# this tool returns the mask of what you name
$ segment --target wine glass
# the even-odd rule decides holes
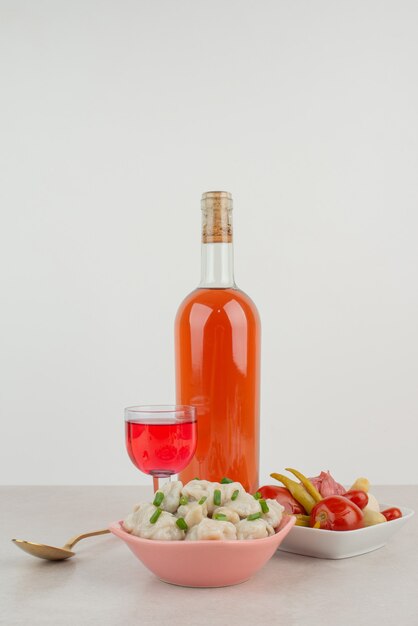
[[[170,480],[172,475],[180,472],[189,464],[196,450],[197,438],[197,432],[196,411],[194,406],[182,405],[162,405],[158,406],[133,406],[125,409],[125,430],[126,446],[130,459],[139,470],[153,477],[154,491],[157,491],[159,478],[166,478]]]

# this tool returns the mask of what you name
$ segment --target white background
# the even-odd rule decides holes
[[[236,282],[253,297],[260,310],[263,327],[262,392],[262,480],[290,464],[312,474],[329,467],[342,483],[366,474],[375,483],[418,483],[416,456],[418,412],[417,176],[418,166],[418,4],[413,0],[303,1],[193,0],[171,1],[42,1],[0,0],[1,127],[1,397],[0,480],[10,484],[114,484],[148,482],[129,462],[124,448],[123,407],[135,403],[164,403],[174,401],[173,321],[180,299],[198,283],[200,270],[200,195],[204,190],[225,189],[234,193]]]

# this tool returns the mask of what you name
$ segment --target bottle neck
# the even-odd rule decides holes
[[[198,287],[205,288],[222,288],[235,287],[233,264],[233,244],[222,242],[220,243],[202,243],[202,268],[201,281]]]

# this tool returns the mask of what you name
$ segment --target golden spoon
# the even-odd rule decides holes
[[[52,561],[63,560],[70,558],[76,554],[72,550],[73,546],[81,540],[88,537],[110,533],[109,529],[104,529],[76,535],[72,538],[62,547],[51,546],[44,544],[40,544],[19,539],[12,539],[13,542],[20,548],[29,554],[36,557]]]

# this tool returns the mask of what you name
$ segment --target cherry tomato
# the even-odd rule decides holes
[[[402,517],[402,513],[399,508],[393,507],[381,512],[384,517],[385,517],[387,521],[391,521],[399,518]]]
[[[355,504],[362,510],[367,506],[368,502],[368,496],[366,492],[359,490],[350,490],[342,495],[348,499]]]
[[[286,513],[291,514],[306,514],[305,510],[302,506],[291,494],[287,488],[278,486],[272,485],[267,485],[259,488],[257,491],[261,493],[262,498],[267,499],[274,499],[284,507]]]
[[[318,523],[321,529],[340,531],[346,531],[358,529],[363,527],[363,514],[360,508],[355,504],[343,496],[329,496],[317,503],[311,512],[310,519],[310,525],[313,526]]]

